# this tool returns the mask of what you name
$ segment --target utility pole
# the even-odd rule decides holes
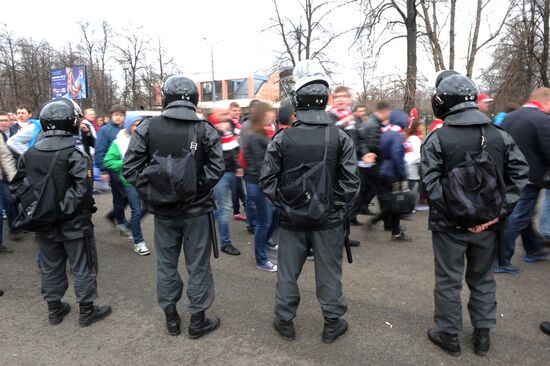
[[[215,104],[216,100],[216,87],[215,83],[214,64],[214,52],[213,43],[211,43],[211,62],[212,82],[212,100]]]

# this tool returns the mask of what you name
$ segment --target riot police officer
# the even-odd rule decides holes
[[[17,198],[25,195],[26,184],[39,185],[52,184],[53,190],[49,191],[40,187],[35,187],[44,197],[39,197],[34,213],[36,218],[41,212],[58,212],[57,217],[51,219],[53,224],[42,231],[36,232],[41,254],[39,258],[42,275],[42,293],[48,305],[50,325],[59,324],[71,309],[69,304],[61,301],[68,287],[65,262],[69,261],[74,279],[74,288],[80,308],[80,326],[87,326],[104,318],[111,313],[111,306],[95,306],[93,302],[97,296],[97,285],[96,280],[98,265],[94,233],[91,218],[95,208],[92,194],[93,186],[92,164],[89,156],[78,147],[75,137],[78,133],[82,114],[80,107],[72,100],[60,98],[46,104],[42,110],[39,118],[45,138],[26,151],[19,159],[18,170],[11,187]],[[55,205],[58,207],[45,207],[48,205]]]
[[[347,304],[343,296],[341,283],[344,234],[345,207],[355,196],[359,186],[356,158],[351,138],[343,131],[333,126],[332,119],[325,110],[329,94],[328,82],[320,64],[306,59],[296,66],[294,72],[294,102],[297,120],[291,128],[280,130],[274,137],[268,147],[260,180],[261,187],[272,202],[281,209],[280,234],[280,245],[278,253],[278,276],[277,280],[274,327],[283,338],[290,340],[295,338],[294,320],[300,299],[297,281],[310,248],[314,250],[317,294],[325,320],[322,341],[329,344],[347,331],[348,323],[340,318],[347,312]],[[314,185],[325,183],[304,192],[300,191],[303,184],[297,181],[321,171],[325,172],[308,182]],[[313,219],[308,222],[307,214],[299,214],[308,205]],[[299,189],[292,194],[293,188]],[[321,206],[325,212],[319,212]]]
[[[494,327],[496,320],[496,285],[493,272],[499,239],[499,233],[505,225],[505,221],[520,197],[520,192],[527,182],[528,167],[521,152],[510,135],[494,126],[486,115],[479,111],[476,101],[478,91],[474,83],[468,78],[453,71],[444,71],[437,77],[436,92],[432,100],[435,116],[444,120],[445,125],[428,136],[422,148],[422,182],[430,204],[429,227],[431,231],[435,261],[434,318],[436,327],[428,331],[428,339],[453,356],[459,355],[461,351],[458,335],[462,325],[461,302],[460,296],[463,273],[470,292],[468,308],[474,331],[473,338],[474,352],[481,356],[486,355],[490,347],[490,329]],[[459,181],[470,183],[467,190],[481,193],[472,200]],[[477,177],[491,177],[478,186],[470,175],[473,169]],[[458,213],[463,204],[470,207],[466,213]],[[475,164],[468,162],[483,159],[489,164]],[[467,217],[478,224],[464,224]],[[487,202],[479,202],[488,196]]]
[[[211,191],[224,173],[224,165],[223,154],[218,133],[213,126],[198,117],[195,112],[199,97],[196,85],[192,80],[178,75],[167,77],[162,86],[163,110],[161,116],[146,119],[137,128],[131,139],[123,164],[123,175],[133,185],[137,187],[149,210],[155,215],[154,228],[154,235],[157,258],[157,297],[159,305],[165,312],[167,328],[170,334],[175,336],[180,334],[180,318],[176,306],[182,295],[183,284],[178,271],[178,261],[183,246],[187,270],[189,274],[187,293],[190,303],[187,310],[191,313],[189,332],[191,338],[198,338],[216,329],[221,322],[217,317],[205,318],[205,311],[210,308],[214,300],[214,285],[210,262],[211,248],[208,234],[210,230],[209,215],[216,208]],[[186,161],[188,171],[180,172],[176,169],[160,170],[161,174],[180,174],[187,177],[196,176],[196,191],[184,204],[183,197],[154,206],[155,197],[144,197],[140,188],[140,177],[144,174],[146,166],[163,168],[159,161],[171,159],[174,164],[183,163],[190,151],[193,163]],[[165,183],[151,178],[150,187],[161,186]],[[161,194],[171,194],[173,189],[169,188]],[[176,177],[167,176],[168,181],[177,180]]]

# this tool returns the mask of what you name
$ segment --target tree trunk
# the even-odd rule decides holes
[[[406,28],[407,50],[407,69],[405,90],[404,103],[404,108],[407,112],[415,106],[416,100],[416,88],[417,66],[417,25],[416,18],[417,14],[415,0],[407,0],[407,11],[405,23]]]
[[[483,0],[478,0],[477,3],[476,19],[474,28],[474,32],[472,37],[470,41],[470,45],[467,60],[467,77],[471,78],[472,77],[475,60],[478,49],[477,43],[478,43],[480,23],[481,21],[481,16],[483,5]]]
[[[450,17],[449,46],[450,44],[449,51],[449,69],[454,70],[455,58],[455,28],[456,6],[456,0],[451,0]]]
[[[550,23],[549,25],[550,17],[550,0],[544,0],[542,15],[543,25],[543,48],[541,58],[541,79],[544,87],[550,87],[550,83],[548,74],[549,58],[549,43]]]

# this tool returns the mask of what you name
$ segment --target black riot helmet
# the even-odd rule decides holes
[[[65,98],[57,98],[46,104],[41,110],[39,118],[42,129],[44,132],[45,136],[58,135],[76,135],[79,131],[79,127],[83,114],[79,105],[71,99]]]
[[[172,75],[164,80],[161,90],[162,94],[163,110],[173,103],[176,105],[182,105],[190,108],[195,109],[199,99],[199,93],[196,85],[192,80],[181,75]]]
[[[467,77],[454,72],[450,72],[445,75],[442,73],[436,82],[436,92],[432,98],[432,106],[435,116],[442,119],[449,115],[453,114],[466,109],[478,109],[477,102],[478,89],[476,85]]]
[[[327,105],[330,91],[326,83],[321,81],[314,81],[310,83],[303,86],[295,92],[293,103],[296,110],[301,110],[314,109],[325,110]]]

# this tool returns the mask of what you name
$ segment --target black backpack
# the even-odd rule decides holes
[[[197,123],[194,123],[192,129],[189,140],[188,149],[182,149],[182,156],[174,156],[171,154],[167,156],[161,155],[158,151],[154,152],[152,157],[149,163],[139,175],[136,184],[136,188],[147,209],[152,213],[160,213],[178,207],[183,209],[188,206],[194,201],[197,194],[197,176],[195,154],[198,147],[197,140]]]
[[[277,189],[277,195],[283,211],[293,225],[302,228],[315,228],[324,223],[328,218],[332,212],[333,206],[333,184],[330,169],[327,163],[327,155],[328,151],[331,127],[325,127],[324,154],[323,160],[315,163],[307,164],[302,164],[283,173],[282,181],[289,183]],[[293,180],[288,177],[298,177]],[[285,129],[282,133],[286,133]]]
[[[481,152],[466,152],[463,161],[448,171],[442,180],[443,192],[448,208],[448,212],[452,215],[452,219],[462,227],[467,228],[485,223],[499,216],[505,199],[505,185],[490,154],[486,150],[487,143],[485,126],[481,126]]]
[[[15,228],[22,230],[34,232],[39,232],[46,231],[58,222],[60,218],[59,205],[60,200],[58,196],[53,171],[61,150],[56,152],[49,166],[47,174],[37,179],[33,179],[31,174],[24,177],[22,182],[12,193],[17,209],[17,215],[14,221]]]

